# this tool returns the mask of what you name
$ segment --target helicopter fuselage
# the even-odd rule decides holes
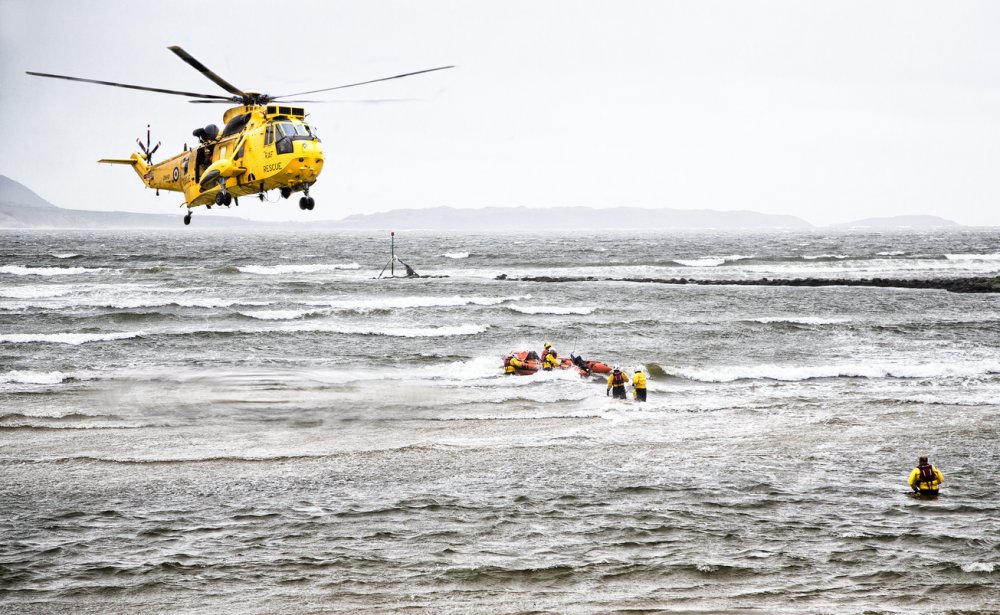
[[[306,191],[317,179],[323,167],[324,159],[322,145],[312,126],[306,122],[303,108],[271,104],[266,105],[243,105],[228,109],[224,115],[225,127],[216,137],[202,128],[194,132],[202,139],[200,144],[162,162],[150,165],[141,154],[135,153],[127,160],[101,160],[105,162],[131,164],[148,188],[183,193],[186,207],[211,206],[221,191],[236,197],[258,194],[274,189],[282,190],[284,197],[296,191]]]

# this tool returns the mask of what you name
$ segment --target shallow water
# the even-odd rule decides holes
[[[886,288],[670,286],[607,282],[545,284],[496,280],[496,275],[651,275],[657,277],[926,277],[1000,274],[1000,232],[691,234],[573,238],[398,233],[397,254],[420,273],[447,277],[373,281],[388,259],[382,234],[213,235],[187,230],[175,232],[5,232],[0,235],[0,554],[0,601],[7,612],[401,612],[606,612],[614,610],[804,612],[987,612],[1000,609],[1000,508],[993,485],[1000,472],[1000,296]],[[549,341],[560,351],[651,370],[649,404],[609,401],[602,386],[566,371],[505,378],[499,355]],[[928,454],[947,479],[936,500],[910,498],[904,481],[919,454]]]

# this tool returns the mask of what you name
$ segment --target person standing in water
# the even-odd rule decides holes
[[[627,399],[625,386],[629,381],[629,377],[621,371],[619,364],[614,364],[612,371],[608,378],[607,390],[606,395],[610,393],[614,399]]]
[[[917,467],[910,473],[908,482],[912,490],[923,495],[938,495],[940,484],[944,482],[943,474],[935,467],[929,463],[927,456],[921,456]]]
[[[638,402],[645,402],[647,399],[646,376],[641,366],[635,370],[632,380],[634,391],[634,399]]]

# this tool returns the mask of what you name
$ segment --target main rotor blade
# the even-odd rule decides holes
[[[401,78],[409,76],[453,68],[455,66],[444,66],[435,68],[422,70],[368,81],[333,87],[297,93],[293,94],[281,95],[272,97],[272,100],[294,96],[299,96],[347,88],[383,81]]]
[[[203,94],[143,86],[134,85],[98,80],[73,77],[69,76],[26,71],[28,75],[43,77],[90,83],[139,90],[197,98],[210,99],[213,101],[220,101],[231,102],[231,98],[218,95]]]
[[[230,93],[239,96],[244,96],[244,92],[227,82],[192,56],[179,46],[174,45],[167,47],[174,53],[187,63],[199,71],[209,79]]]
[[[348,100],[283,100],[277,101],[281,104],[288,104],[292,103],[301,104],[387,104],[413,102],[418,102],[422,99],[368,99]],[[213,101],[191,101],[194,102],[215,102]]]

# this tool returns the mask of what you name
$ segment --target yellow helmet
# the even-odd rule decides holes
[[[545,348],[550,348],[551,346],[551,344],[547,342],[544,345]]]

